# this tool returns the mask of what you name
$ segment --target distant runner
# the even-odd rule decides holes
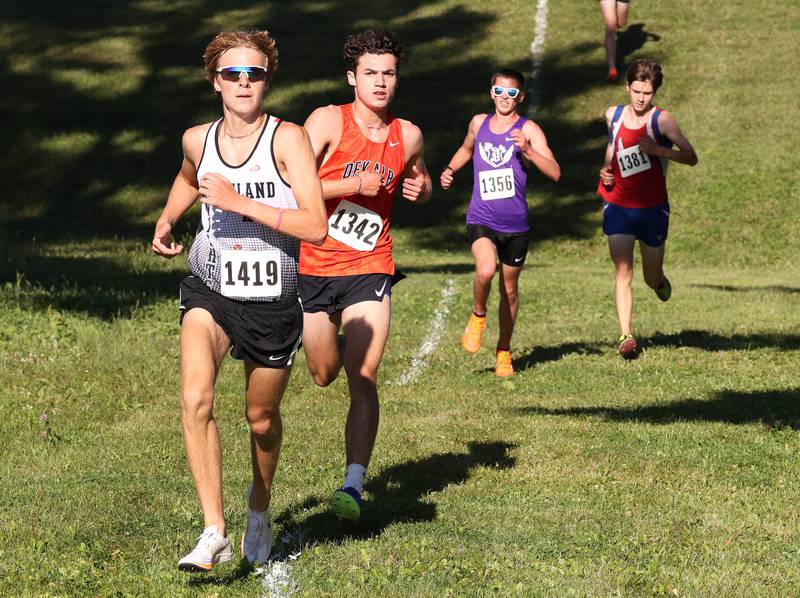
[[[693,166],[699,162],[695,150],[681,131],[673,114],[653,105],[653,99],[663,80],[661,66],[646,59],[640,59],[631,63],[626,75],[630,104],[609,107],[605,114],[609,132],[604,165],[600,171],[600,181],[597,191],[604,201],[603,230],[608,237],[608,245],[615,268],[615,300],[621,334],[617,350],[625,358],[634,358],[638,353],[638,346],[631,329],[633,260],[634,245],[638,238],[645,282],[663,302],[671,297],[672,288],[662,269],[670,215],[666,182],[668,160]],[[674,143],[678,150],[671,149]]]
[[[504,377],[513,375],[510,345],[519,305],[518,280],[528,251],[529,229],[526,196],[527,169],[531,164],[551,180],[559,181],[560,167],[549,148],[545,135],[536,123],[520,115],[518,109],[524,98],[525,78],[518,70],[504,67],[492,75],[490,94],[494,107],[494,114],[477,114],[471,119],[465,139],[441,174],[440,182],[443,189],[449,189],[453,183],[453,174],[472,159],[474,174],[474,186],[467,214],[467,233],[476,266],[473,288],[473,310],[461,339],[461,345],[467,352],[476,353],[480,348],[483,331],[486,324],[487,302],[499,258],[499,336],[496,348],[496,375]]]

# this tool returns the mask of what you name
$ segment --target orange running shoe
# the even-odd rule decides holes
[[[513,376],[514,372],[510,351],[504,350],[497,350],[496,357],[496,367],[495,372],[496,376],[505,377]]]
[[[619,76],[618,71],[616,68],[612,68],[608,70],[607,78],[608,82],[613,83],[617,81]]]
[[[478,316],[472,313],[465,329],[461,337],[461,345],[468,353],[475,353],[479,351],[481,344],[481,339],[486,323],[486,316]]]

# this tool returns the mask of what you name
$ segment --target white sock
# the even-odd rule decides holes
[[[363,491],[363,487],[366,474],[367,468],[362,465],[353,463],[347,466],[345,479],[343,487],[351,487],[358,491],[360,495]]]

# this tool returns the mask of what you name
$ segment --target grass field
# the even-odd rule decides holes
[[[456,188],[423,206],[396,204],[395,260],[409,276],[394,292],[392,333],[381,372],[382,425],[367,484],[368,507],[359,525],[344,528],[326,509],[327,496],[341,481],[347,388],[342,378],[325,390],[314,387],[301,354],[283,404],[285,439],[273,497],[277,562],[292,569],[284,594],[418,596],[787,596],[800,594],[800,380],[800,245],[795,58],[800,7],[794,0],[673,0],[632,2],[630,26],[619,38],[624,61],[645,55],[661,61],[666,77],[657,103],[673,112],[701,158],[697,167],[670,167],[672,218],[666,268],[674,287],[673,299],[662,305],[636,275],[634,323],[645,349],[638,360],[626,363],[616,355],[612,272],[594,193],[605,140],[601,115],[607,106],[625,101],[624,87],[605,84],[600,13],[594,2],[550,1],[538,116],[564,172],[557,185],[532,175],[528,191],[534,242],[520,283],[523,302],[512,349],[518,375],[503,381],[492,375],[496,318],[491,318],[481,353],[467,356],[457,344],[471,305],[472,262],[462,232],[471,178],[459,172]],[[215,118],[219,104],[202,78],[201,53],[220,29],[259,25],[277,35],[281,66],[266,105],[280,116],[300,123],[315,106],[349,99],[338,54],[346,33],[377,26],[395,29],[411,49],[395,108],[424,129],[427,164],[436,177],[460,142],[471,114],[488,109],[485,89],[493,67],[508,64],[529,72],[536,2],[509,0],[502,8],[475,1],[389,2],[320,1],[316,2],[6,1],[0,11],[3,200],[0,204],[0,504],[0,595],[264,596],[265,579],[233,562],[204,577],[188,577],[174,566],[202,529],[202,518],[184,457],[179,422],[177,291],[186,260],[162,261],[148,254],[152,229],[180,160],[180,134],[187,126]],[[250,473],[241,366],[230,360],[223,368],[216,402],[224,452],[226,515],[235,546],[244,524],[244,494]],[[438,310],[447,310],[441,342],[415,380],[402,382]],[[188,241],[198,218],[194,210],[179,228]]]

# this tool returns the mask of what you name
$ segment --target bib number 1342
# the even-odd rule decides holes
[[[282,289],[281,281],[280,252],[273,251],[223,250],[222,254],[220,287],[222,295],[230,297],[251,298],[280,297]]]
[[[346,200],[342,200],[331,215],[328,222],[328,235],[338,241],[360,251],[372,251],[380,237],[383,226],[382,219],[380,215],[362,206]]]

